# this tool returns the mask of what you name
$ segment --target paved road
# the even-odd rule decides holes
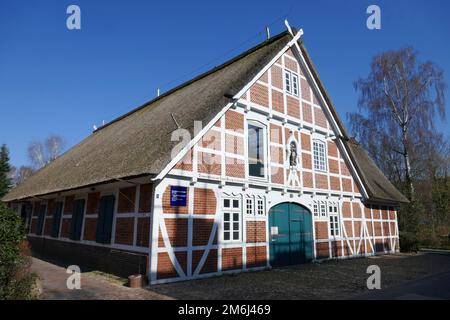
[[[143,289],[132,289],[125,286],[118,282],[103,276],[99,275],[84,273],[81,274],[81,290],[69,290],[66,284],[67,278],[70,276],[63,267],[58,266],[36,258],[32,258],[31,272],[34,272],[39,276],[41,289],[43,293],[41,298],[49,300],[116,300],[125,300],[129,299],[138,300],[142,299],[151,300],[165,300],[170,298],[164,295],[156,293]]]
[[[390,287],[386,289],[376,290],[358,296],[354,299],[375,300],[450,300],[450,270],[447,272],[443,272],[416,279]],[[428,253],[428,255],[435,256],[437,255],[450,258],[450,252],[447,250],[433,250],[429,249],[423,251]]]
[[[373,291],[360,296],[355,297],[355,299],[374,300],[434,300],[441,299],[450,300],[450,272],[447,272],[411,281],[392,287],[386,289],[376,290]]]

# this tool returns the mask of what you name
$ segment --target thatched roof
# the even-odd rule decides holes
[[[73,189],[127,177],[157,174],[171,161],[171,151],[178,141],[171,142],[171,133],[178,128],[171,114],[181,127],[193,133],[194,121],[201,121],[205,125],[224,107],[230,102],[229,97],[238,93],[284,47],[293,38],[285,32],[264,42],[229,61],[175,88],[155,99],[104,126],[72,148],[53,162],[34,174],[22,184],[10,191],[2,200],[11,201]]]
[[[397,190],[381,171],[369,155],[357,141],[353,139],[344,140],[344,143],[359,175],[363,181],[369,196],[369,201],[373,202],[384,203],[388,202],[397,203],[406,203],[410,201],[401,193]]]
[[[171,152],[177,141],[171,142],[171,133],[179,126],[190,131],[193,137],[193,121],[202,121],[204,126],[211,121],[218,112],[230,102],[230,98],[236,94],[255,77],[258,72],[273,59],[276,55],[292,38],[287,31],[270,39],[217,67],[173,89],[153,100],[105,125],[8,193],[2,201],[15,201],[75,189],[126,178],[148,175],[157,175],[171,162]],[[374,197],[395,202],[401,200],[399,193],[389,182],[374,164],[375,169],[363,163],[356,166],[362,170],[370,170],[370,173],[361,174],[364,183]],[[299,44],[318,84],[331,108],[344,136],[339,138],[348,139],[344,127],[302,43]],[[382,181],[383,185],[389,184],[385,194],[381,194],[375,187],[377,181]],[[367,161],[360,153],[354,152],[353,161]]]

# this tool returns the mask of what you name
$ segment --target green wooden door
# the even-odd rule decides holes
[[[302,206],[294,203],[283,203],[273,207],[269,212],[270,253],[270,260],[271,266],[281,266],[299,264],[312,260],[313,256],[312,218],[310,212]]]

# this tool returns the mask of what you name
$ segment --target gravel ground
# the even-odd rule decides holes
[[[176,283],[150,286],[145,289],[131,289],[123,285],[126,280],[98,272],[82,273],[82,290],[68,290],[66,286],[67,275],[64,268],[38,259],[33,258],[32,271],[39,275],[42,295],[40,299],[67,299],[71,300],[86,299],[208,299],[224,300],[231,299],[237,300],[256,299],[348,299],[363,295],[369,291],[366,287],[366,281],[369,276],[366,272],[368,265],[378,265],[381,270],[381,285],[383,289],[414,282],[425,277],[450,273],[450,253],[437,254],[428,252],[415,254],[399,254],[356,259],[313,263],[277,269],[236,274]]]
[[[178,283],[166,284],[148,287],[150,291],[179,299],[235,299],[239,300],[252,299],[346,299],[354,297],[369,291],[366,286],[366,281],[369,276],[366,272],[368,265],[378,265],[381,270],[381,285],[383,289],[424,277],[450,271],[450,255],[426,253],[416,254],[398,254],[356,259],[307,264],[271,270],[237,274]]]

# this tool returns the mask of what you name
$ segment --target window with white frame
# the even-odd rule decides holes
[[[253,121],[249,121],[248,126],[248,156],[249,174],[251,177],[264,178],[266,177],[266,149],[265,126],[259,122]]]
[[[294,74],[292,74],[292,91],[293,95],[297,96],[299,95],[299,91],[298,76]]]
[[[322,217],[326,217],[327,215],[326,208],[326,204],[325,202],[321,202],[320,205],[320,216]]]
[[[313,206],[313,213],[315,217],[322,218],[326,218],[327,216],[327,208],[326,201],[314,201]]]
[[[253,198],[246,198],[246,214],[249,215],[253,215]]]
[[[299,84],[298,75],[295,74],[287,70],[284,70],[285,90],[288,93],[297,96],[299,95]]]
[[[313,140],[313,153],[314,169],[320,171],[326,171],[326,154],[325,143],[321,141],[317,140]]]
[[[285,77],[285,88],[286,92],[291,93],[292,89],[291,77],[291,73],[288,71],[286,69],[284,73]]]
[[[223,201],[223,240],[226,242],[241,241],[241,212],[240,199],[232,198],[224,198]]]
[[[257,214],[257,215],[261,216],[265,214],[264,205],[264,199],[257,199],[257,209],[256,207],[257,211],[256,210]]]
[[[330,235],[335,237],[340,236],[339,216],[338,209],[338,205],[334,203],[330,203],[329,206],[329,221],[330,231]]]

